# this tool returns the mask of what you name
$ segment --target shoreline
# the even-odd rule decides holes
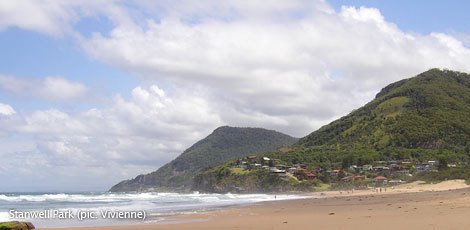
[[[470,188],[470,185],[466,185],[465,180],[449,180],[436,183],[427,183],[423,181],[417,181],[409,183],[405,183],[398,185],[390,187],[384,187],[380,190],[377,188],[373,188],[362,190],[340,190],[320,192],[315,192],[313,193],[323,197],[348,196],[373,195],[386,194],[411,193],[419,192],[436,191],[442,191],[460,189],[466,188]]]
[[[166,221],[158,223],[130,225],[69,228],[46,228],[50,230],[95,230],[128,229],[148,230],[159,229],[231,229],[235,228],[244,229],[299,229],[303,228],[310,229],[313,225],[321,229],[393,229],[397,228],[412,229],[434,228],[439,229],[468,229],[470,222],[470,188],[463,180],[454,180],[433,184],[424,184],[417,182],[396,186],[386,192],[378,193],[372,190],[357,190],[351,193],[335,191],[317,192],[311,194],[322,198],[309,198],[290,200],[267,201],[245,205],[228,207],[217,210],[186,215],[178,215]]]

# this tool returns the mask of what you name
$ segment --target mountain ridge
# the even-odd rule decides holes
[[[461,145],[469,144],[462,138],[453,139],[460,133],[466,133],[467,138],[470,131],[470,120],[465,115],[470,114],[470,95],[468,91],[470,87],[470,78],[468,74],[447,70],[431,69],[412,78],[405,79],[391,84],[382,89],[371,102],[343,117],[324,126],[299,140],[297,145],[311,147],[331,144],[338,142],[347,143],[351,142],[352,131],[361,130],[354,126],[364,123],[363,119],[374,122],[376,127],[384,126],[384,133],[374,133],[385,139],[384,134],[389,136],[390,140],[383,139],[377,148],[391,146],[415,148],[415,147],[432,148],[438,142],[439,136],[434,136],[430,133],[422,133],[415,137],[410,135],[410,127],[404,126],[394,129],[387,129],[391,126],[403,123],[409,124],[419,122],[426,122],[438,135],[440,129],[454,129],[447,132],[454,138],[445,140],[451,142],[457,141]],[[459,122],[447,122],[445,115],[455,118]],[[417,129],[428,130],[422,123]],[[405,139],[402,134],[407,134]],[[458,133],[449,133],[455,131]],[[375,142],[380,143],[380,140]]]
[[[316,172],[320,181],[327,183],[331,180],[327,172],[336,169],[346,169],[354,165],[364,165],[379,161],[403,160],[414,162],[440,161],[460,165],[467,165],[470,161],[470,74],[448,70],[432,69],[418,75],[389,84],[377,93],[375,98],[363,106],[305,136],[286,148],[276,148],[258,153],[273,159],[273,164],[284,165],[305,165],[309,171]],[[269,171],[261,169],[251,169],[239,171],[232,169],[239,164],[233,160],[238,158],[233,155],[233,159],[223,160],[219,159],[217,164],[207,165],[206,169],[199,167],[191,177],[198,179],[194,189],[210,192],[234,192],[239,191],[250,192],[270,192],[267,190],[284,191],[288,189],[307,189],[319,183],[318,181],[307,182],[284,180],[280,177],[274,176]],[[175,159],[170,164],[183,171],[190,167]],[[183,185],[187,189],[191,184],[176,180],[171,185]],[[141,175],[133,180],[145,184],[147,176]],[[238,148],[241,143],[231,143],[220,147]],[[196,145],[207,142],[204,138],[186,151],[193,151]],[[199,156],[184,152],[181,156]],[[218,143],[226,143],[221,138]],[[169,175],[177,179],[179,175]],[[196,157],[194,162],[203,159]]]
[[[205,168],[216,165],[223,162],[245,156],[274,150],[281,147],[293,144],[298,139],[276,131],[259,128],[220,126],[204,139],[200,140],[187,149],[173,160],[153,172],[143,175],[139,175],[133,179],[122,181],[112,187],[109,191],[114,192],[142,191],[155,189],[172,190],[187,190],[191,188],[194,174]]]
[[[195,189],[199,191],[212,192],[280,192],[292,190],[315,190],[320,184],[325,183],[335,186],[347,186],[349,182],[342,183],[342,179],[348,180],[347,176],[358,176],[366,181],[378,175],[408,180],[410,173],[416,173],[417,168],[434,161],[443,171],[427,176],[433,180],[440,178],[465,179],[470,180],[470,172],[466,171],[470,165],[470,74],[455,71],[431,69],[416,76],[389,84],[380,91],[373,100],[363,106],[307,135],[288,148],[263,154],[273,160],[273,166],[294,172],[306,170],[315,173],[315,179],[311,180],[295,179],[286,172],[275,176],[279,171],[275,168],[267,170],[250,166],[240,172],[238,162],[228,162],[203,171],[196,176],[198,183]],[[362,171],[363,166],[380,166],[378,162],[406,162],[413,167],[405,166],[405,173],[390,175],[380,172]],[[451,164],[454,169],[445,171]],[[419,178],[421,174],[412,174]]]

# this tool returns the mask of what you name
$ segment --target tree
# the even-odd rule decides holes
[[[448,161],[446,157],[442,156],[437,160],[439,160],[438,165],[438,170],[441,171],[447,169],[448,169]]]
[[[270,159],[268,163],[269,168],[270,167],[274,167],[275,165],[274,164],[274,160]]]

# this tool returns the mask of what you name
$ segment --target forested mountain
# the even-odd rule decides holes
[[[284,146],[292,145],[297,139],[275,131],[258,128],[243,128],[223,126],[218,128],[211,134],[193,145],[172,161],[166,164],[154,172],[144,175],[140,175],[133,179],[123,181],[111,188],[110,191],[114,192],[133,191],[141,191],[151,189],[186,190],[191,188],[194,175],[201,170],[208,167],[217,165],[226,161],[235,159],[252,154],[258,154],[268,151],[272,151]]]
[[[426,160],[431,158],[446,157],[451,161],[468,161],[470,149],[470,78],[469,74],[446,70],[432,69],[412,78],[402,80],[389,85],[381,90],[371,102],[341,118],[300,139],[296,145],[296,152],[310,152],[310,158],[314,155],[329,161],[342,161],[346,164],[359,164],[373,160],[408,159]]]
[[[331,171],[348,171],[352,165],[360,166],[374,164],[374,162],[396,162],[405,161],[417,166],[423,162],[435,161],[444,168],[450,164],[458,167],[453,171],[448,171],[431,174],[431,177],[440,178],[470,179],[468,169],[470,161],[470,74],[446,70],[432,69],[414,77],[393,83],[382,89],[371,102],[343,117],[324,126],[301,139],[291,147],[263,154],[271,159],[275,159],[273,164],[290,167],[304,165],[306,169],[316,173],[317,179],[303,182],[297,181],[291,177],[277,177],[263,169],[246,170],[241,172],[233,169],[238,163],[233,161],[205,170],[196,176],[195,190],[214,192],[234,192],[239,191],[252,192],[285,191],[295,189],[310,189],[312,184],[332,182]],[[334,183],[340,183],[341,176],[333,177]]]

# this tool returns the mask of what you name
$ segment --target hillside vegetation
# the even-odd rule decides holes
[[[140,191],[152,189],[161,190],[187,190],[191,188],[195,174],[205,168],[217,165],[227,161],[253,154],[257,154],[275,150],[281,147],[291,145],[297,141],[297,139],[275,131],[258,128],[243,128],[223,126],[218,128],[211,134],[198,142],[183,152],[180,156],[151,173],[144,175],[140,175],[133,179],[123,181],[111,188],[110,191],[114,192],[135,191]]]
[[[308,170],[316,173],[317,178],[326,183],[333,179],[338,182],[348,175],[363,178],[379,175],[384,175],[397,178],[403,178],[429,162],[437,162],[435,167],[430,166],[431,172],[424,172],[415,174],[421,177],[467,179],[470,155],[470,74],[446,70],[432,69],[414,77],[393,83],[382,89],[371,102],[343,117],[324,126],[308,135],[289,148],[263,154],[275,160],[275,164],[291,167],[301,164],[308,165]],[[198,175],[196,188],[203,191],[232,191],[243,190],[264,191],[259,187],[246,183],[247,179],[263,185],[266,181],[271,181],[273,190],[281,191],[298,183],[287,177],[271,178],[252,169],[240,176],[226,168],[238,167],[236,162],[232,161],[205,171]],[[396,165],[393,161],[406,162],[405,174],[371,173],[358,169],[354,170],[350,167],[374,164],[380,167],[376,162],[393,162],[391,165]],[[447,169],[449,164],[458,169]],[[340,174],[331,173],[336,169]]]
[[[343,166],[366,163],[375,160],[405,159],[416,160],[429,160],[443,157],[452,162],[468,162],[470,150],[470,78],[468,74],[445,70],[433,69],[414,77],[391,84],[380,91],[374,100],[346,116],[339,119],[300,139],[295,146],[295,150],[285,156],[294,158],[297,154],[306,155],[310,158],[319,157],[323,159],[310,159],[309,162],[343,162]],[[318,152],[322,156],[316,156]]]

